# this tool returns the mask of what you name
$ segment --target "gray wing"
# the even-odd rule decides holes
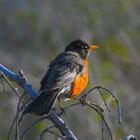
[[[83,67],[80,63],[80,61],[78,64],[78,60],[76,56],[72,55],[68,55],[64,53],[60,55],[59,55],[56,59],[52,61],[46,73],[41,82],[41,86],[40,91],[50,91],[59,88],[63,88],[65,85],[72,84],[74,80],[75,76],[83,71]]]
[[[61,54],[54,60],[53,60],[49,66],[47,71],[41,82],[40,94],[36,100],[35,100],[26,107],[23,113],[23,114],[30,113],[34,113],[41,116],[41,115],[48,114],[52,108],[53,105],[57,97],[64,86],[69,85],[71,86],[73,82],[75,77],[77,74],[81,74],[83,71],[83,66],[79,60],[77,56],[70,53],[69,54],[65,52]]]

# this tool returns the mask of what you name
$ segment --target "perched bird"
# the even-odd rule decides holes
[[[23,112],[23,114],[31,113],[35,113],[37,115],[41,116],[47,114],[51,111],[53,105],[56,99],[62,97],[66,99],[68,98],[71,99],[76,96],[77,96],[83,91],[86,86],[88,82],[88,59],[89,53],[97,48],[97,46],[93,45],[94,46],[90,46],[85,42],[79,39],[74,41],[73,41],[69,44],[66,46],[65,50],[54,59],[49,65],[46,73],[41,81],[41,85],[39,93],[40,93],[38,97],[32,102],[27,106]]]

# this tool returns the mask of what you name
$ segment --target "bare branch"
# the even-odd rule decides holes
[[[9,85],[16,95],[16,96],[20,98],[20,96],[18,92],[18,89],[14,87],[5,75],[5,74],[1,72],[2,76],[2,77],[7,83]]]
[[[44,115],[46,116],[43,116],[34,121],[22,134],[22,139],[25,137],[36,124],[44,120],[44,119],[48,119],[48,115]]]
[[[98,89],[98,90],[102,97],[103,97],[103,95],[100,89],[101,89],[112,95],[113,99],[114,98],[118,108],[118,114],[119,118],[118,118],[120,125],[122,122],[122,117],[121,119],[122,114],[121,116],[121,110],[120,103],[115,93],[108,89],[104,87],[100,86],[98,86],[91,88],[85,95],[84,93],[84,97],[88,96],[90,93],[92,91],[96,89]],[[107,108],[109,107],[107,105],[106,102],[104,102]],[[103,101],[105,101],[104,98]]]
[[[5,84],[4,83],[3,76],[1,73],[0,78],[3,88],[3,91],[1,91],[5,93],[6,91]]]
[[[105,119],[103,114],[101,114],[103,113],[99,111],[98,108],[97,108],[92,104],[90,104],[86,102],[85,104],[91,108],[98,113],[102,120],[109,132],[111,139],[112,140],[113,140],[113,138],[112,133],[108,124]],[[103,133],[102,132],[102,134],[103,134]],[[103,137],[103,136],[102,135],[102,137]]]
[[[11,125],[9,133],[8,139],[10,139],[12,129],[13,129],[15,123],[16,127],[15,138],[17,140],[21,140],[25,138],[26,136],[35,125],[40,122],[46,119],[47,119],[51,120],[54,125],[48,127],[43,130],[39,137],[39,140],[41,140],[42,139],[44,134],[47,132],[54,134],[64,139],[73,140],[77,140],[76,136],[73,133],[64,121],[63,122],[62,116],[64,112],[65,111],[58,112],[57,114],[56,110],[52,110],[48,115],[45,115],[35,120],[22,134],[20,129],[22,125],[23,119],[25,117],[27,117],[32,118],[28,115],[23,116],[22,112],[28,103],[29,103],[30,99],[28,100],[23,100],[27,92],[31,97],[31,99],[34,99],[38,97],[38,95],[33,89],[29,83],[28,83],[26,78],[23,72],[21,71],[20,70],[19,75],[17,75],[4,67],[0,64],[1,76],[10,86],[13,90],[17,97],[18,96],[20,98],[18,103],[16,115]],[[108,89],[100,86],[96,86],[88,91],[85,95],[80,98],[74,98],[77,102],[65,107],[64,106],[64,110],[68,110],[73,107],[81,104],[83,106],[87,106],[99,114],[102,120],[102,140],[104,139],[104,124],[107,129],[109,133],[111,140],[113,140],[113,138],[110,127],[109,126],[105,119],[105,117],[103,113],[104,111],[99,105],[94,103],[89,100],[86,99],[87,96],[95,89],[97,89],[103,100],[104,104],[109,112],[110,112],[110,110],[106,101],[103,95],[102,90],[103,90],[110,94],[116,102],[117,103],[119,118],[119,122],[121,122],[121,113],[120,104],[118,99],[115,93],[114,93]],[[13,80],[21,86],[26,92],[25,94],[24,94],[20,97],[19,92],[18,94],[17,88],[14,87],[4,74],[4,73],[8,75]],[[55,127],[60,131],[62,135],[56,133],[56,132],[49,130],[52,128],[53,128]]]
[[[102,140],[104,140],[104,124],[103,119],[101,123],[103,124],[101,124],[102,126]]]
[[[71,140],[77,140],[76,136],[75,136],[71,130],[70,130],[68,126],[62,119],[62,117],[61,119],[59,115],[58,117],[58,114],[56,112],[52,111],[49,115],[49,119],[55,124],[57,128],[61,131],[62,135],[66,136],[66,139]]]
[[[66,137],[59,134],[55,132],[50,130],[51,129],[57,126],[53,125],[49,127],[48,127],[42,131],[42,132],[39,136],[39,140],[42,140],[43,137],[46,132],[52,133],[53,134],[61,138],[65,139]]]
[[[100,88],[97,88],[101,96],[106,107],[109,112],[110,112],[110,110],[108,106],[104,97],[101,91],[100,92]]]

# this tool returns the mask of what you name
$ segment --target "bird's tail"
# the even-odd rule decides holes
[[[24,109],[23,114],[23,115],[29,113],[35,113],[35,114],[40,116],[43,115],[48,114],[51,110],[54,103],[59,93],[59,92],[58,88],[57,90],[54,90],[46,93],[42,92],[37,99],[36,99],[32,102]]]

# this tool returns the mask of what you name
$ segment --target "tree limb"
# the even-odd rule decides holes
[[[15,139],[18,140],[22,140],[36,124],[45,119],[47,119],[51,120],[54,125],[50,126],[43,130],[39,137],[39,140],[41,140],[44,134],[47,132],[54,134],[61,138],[68,140],[77,140],[76,136],[73,133],[68,126],[63,120],[61,116],[64,112],[63,111],[58,113],[56,111],[52,110],[50,113],[50,114],[42,116],[31,124],[21,135],[19,130],[20,128],[21,122],[23,118],[22,114],[19,118],[19,115],[22,110],[27,104],[29,100],[28,99],[25,103],[23,100],[24,94],[22,96],[18,94],[17,88],[15,88],[7,78],[5,75],[5,74],[22,87],[26,93],[30,95],[33,100],[37,98],[38,96],[38,94],[31,86],[27,81],[27,80],[23,72],[21,71],[20,70],[18,75],[9,70],[0,64],[0,69],[1,73],[0,78],[2,78],[8,83],[15,93],[20,99],[17,108],[17,113],[14,119],[10,128],[10,130],[8,138],[10,139],[10,132],[11,132],[15,122],[16,124],[16,128]],[[79,104],[86,105],[91,108],[99,114],[102,119],[102,140],[104,139],[103,136],[104,131],[103,126],[104,123],[105,125],[108,130],[111,137],[111,140],[113,140],[113,137],[110,129],[104,117],[103,112],[104,110],[98,105],[87,100],[86,98],[89,94],[89,93],[95,89],[97,89],[99,92],[101,96],[108,111],[110,111],[108,106],[103,95],[103,94],[100,89],[104,90],[111,94],[112,96],[115,100],[118,106],[119,120],[120,123],[121,121],[121,111],[119,101],[115,94],[113,92],[106,88],[100,86],[96,86],[88,91],[85,95],[80,98],[74,98],[79,102],[77,102],[65,107],[64,109],[67,110],[72,107],[79,105]],[[137,138],[132,135],[123,138],[123,140],[137,140]],[[55,127],[60,130],[60,131],[62,135],[58,134],[57,133],[50,130],[50,129],[54,128]],[[3,82],[2,83],[5,91],[5,88]],[[27,115],[26,115],[27,117],[29,116]]]
[[[18,75],[9,70],[0,64],[0,71],[4,72],[2,74],[2,75],[4,78],[9,84],[12,88],[13,89],[14,89],[16,88],[12,87],[8,79],[6,79],[5,75],[3,74],[5,74],[9,77],[14,81],[20,85],[27,93],[28,94],[30,95],[33,100],[37,98],[38,97],[38,93],[36,93],[36,92],[27,81],[24,76],[23,72],[21,72],[20,70],[19,75]],[[62,135],[66,137],[66,139],[71,140],[77,140],[76,136],[73,133],[68,126],[56,112],[52,111],[49,115],[49,118],[60,131],[62,134]],[[11,127],[13,127],[14,123],[14,122],[18,122],[15,120],[19,117],[16,115],[12,124]],[[31,128],[27,129],[25,133],[22,135],[24,135],[35,125],[32,125]],[[18,112],[20,110],[18,107]],[[16,96],[20,97],[19,95]],[[38,122],[33,123],[35,124]],[[20,112],[16,113],[18,114]],[[46,118],[46,116],[44,116],[45,118]],[[41,121],[43,119],[42,117]],[[13,91],[16,92],[15,90]],[[20,102],[19,105],[20,107]],[[10,133],[9,136],[10,138]],[[47,115],[47,119],[48,117]],[[38,121],[39,123],[39,120]]]

